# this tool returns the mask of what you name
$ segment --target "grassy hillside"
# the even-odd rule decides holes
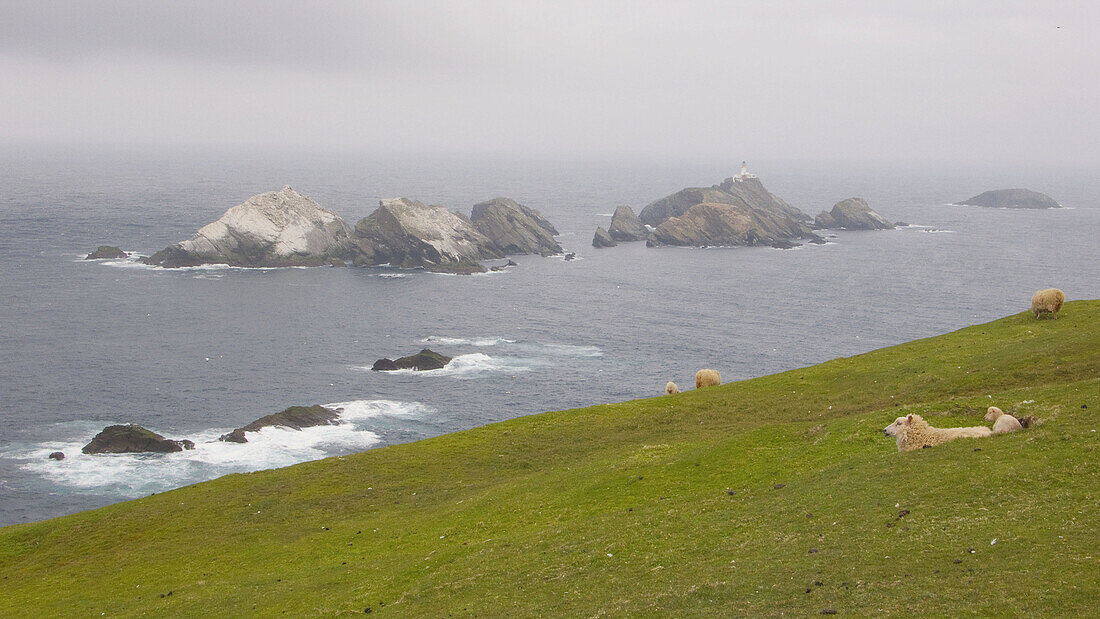
[[[789,372],[696,392],[531,416],[432,439],[265,472],[238,475],[55,520],[0,529],[0,606],[14,616],[154,614],[191,615],[393,613],[403,615],[619,615],[661,612],[691,615],[809,613],[991,613],[1094,614],[1100,595],[1100,485],[1095,412],[1100,410],[1100,300],[1068,303],[1058,321],[1021,314],[956,332]],[[897,416],[917,412],[937,426],[978,425],[988,405],[1038,418],[1036,426],[1017,434],[964,440],[901,455],[881,430]]]

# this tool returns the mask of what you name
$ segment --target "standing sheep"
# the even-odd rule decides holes
[[[992,435],[991,429],[984,426],[940,429],[931,426],[919,415],[913,414],[906,417],[899,417],[890,425],[884,428],[884,434],[889,437],[896,437],[898,451],[910,451],[933,446],[956,438],[973,437],[987,437]]]
[[[996,406],[990,406],[985,417],[985,421],[989,422],[993,422],[992,432],[995,434],[1012,432],[1022,429],[1023,426],[1019,420],[1013,416],[1005,413]]]
[[[1055,320],[1065,300],[1065,296],[1064,292],[1056,288],[1050,288],[1035,292],[1031,301],[1032,305],[1031,310],[1037,318],[1043,313],[1051,313]]]
[[[669,381],[666,385],[665,390],[665,394],[668,395],[677,394],[681,392],[675,382]]]
[[[719,373],[717,370],[709,369],[700,369],[695,376],[695,385],[696,389],[712,386],[717,386],[721,384],[721,378]]]

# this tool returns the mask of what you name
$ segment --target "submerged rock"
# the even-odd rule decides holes
[[[127,253],[117,247],[104,245],[98,247],[95,251],[87,255],[85,259],[87,260],[110,259],[118,259],[127,258]]]
[[[852,197],[844,200],[834,205],[831,211],[819,214],[815,220],[815,225],[819,228],[842,228],[852,230],[892,229],[895,225],[871,209],[864,199]]]
[[[617,246],[617,242],[611,237],[608,231],[601,226],[598,226],[594,235],[592,242],[592,246],[596,248],[608,248]]]
[[[375,371],[390,371],[404,369],[409,369],[421,371],[440,369],[446,366],[453,359],[428,349],[422,349],[419,353],[393,360],[387,358],[379,359],[371,368]]]
[[[609,228],[607,232],[615,242],[632,242],[645,240],[649,235],[649,231],[629,206],[624,205],[616,208]]]
[[[423,268],[433,271],[459,273],[484,272],[485,268],[478,260],[505,257],[495,243],[475,228],[470,220],[439,205],[428,205],[405,198],[380,200],[379,208],[356,224],[352,241],[355,254],[354,263],[361,266],[389,264],[403,268]]]
[[[554,237],[559,231],[536,210],[531,209],[508,198],[496,198],[473,206],[470,220],[475,228],[491,240],[502,254],[538,254],[544,256],[560,254],[563,250]]]
[[[1016,189],[1005,189],[988,191],[955,204],[960,205],[966,205],[1005,208],[1042,209],[1061,208],[1060,204],[1052,198],[1044,194],[1027,189],[1018,188]]]
[[[218,220],[201,228],[194,236],[143,259],[143,263],[169,267],[195,266],[201,264],[225,264],[248,267],[297,266],[319,266],[347,254],[351,229],[338,215],[286,186],[279,191],[259,194],[230,209]]]
[[[338,424],[339,412],[319,405],[312,406],[292,406],[280,412],[265,416],[220,437],[219,441],[242,443],[248,442],[245,433],[258,431],[263,428],[277,426],[300,430],[307,427]]]
[[[131,453],[154,452],[164,453],[181,451],[185,449],[194,449],[194,443],[189,440],[172,440],[135,424],[115,425],[106,427],[81,449],[84,454],[117,453]]]

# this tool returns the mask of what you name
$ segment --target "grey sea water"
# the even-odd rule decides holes
[[[914,225],[894,231],[829,233],[829,244],[788,250],[766,248],[648,249],[641,242],[598,251],[589,246],[593,232],[620,203],[636,208],[686,186],[711,185],[736,172],[741,161],[608,161],[574,158],[236,153],[71,153],[22,151],[2,154],[0,212],[0,525],[48,518],[241,471],[255,470],[429,437],[532,413],[658,395],[669,379],[687,388],[699,367],[717,368],[726,381],[754,377],[941,333],[1024,310],[1034,289],[1058,285],[1072,299],[1100,297],[1100,182],[1090,170],[784,162],[749,162],[769,190],[812,215],[849,196],[862,196],[885,217]],[[379,198],[405,196],[466,211],[477,201],[504,195],[541,210],[561,231],[560,241],[578,260],[520,256],[515,270],[476,276],[449,276],[389,269],[152,269],[127,261],[84,262],[81,257],[101,243],[146,255],[184,238],[245,198],[289,184],[353,222],[373,211]],[[135,422],[170,437],[196,440],[195,451],[155,456],[84,456],[78,451],[104,424]],[[295,403],[339,405],[346,424],[302,431],[266,430],[244,445],[209,442],[225,431]],[[988,189],[1021,186],[1043,191],[1070,208],[1047,211],[998,210],[947,205]],[[425,346],[457,358],[446,370],[423,374],[369,372],[375,358],[411,354]],[[69,456],[59,463],[45,457],[57,449]]]

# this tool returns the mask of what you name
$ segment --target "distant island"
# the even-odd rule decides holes
[[[744,161],[740,173],[727,179],[720,184],[705,188],[686,188],[648,204],[636,218],[630,208],[625,206],[616,209],[609,229],[597,228],[592,243],[597,248],[612,247],[620,243],[645,239],[648,247],[671,246],[770,246],[780,248],[793,248],[802,240],[819,244],[825,241],[813,231],[822,228],[837,228],[867,230],[894,228],[893,224],[871,209],[863,198],[850,198],[836,204],[831,211],[822,213],[815,219],[769,192],[756,175],[749,172]]]
[[[956,205],[977,206],[1001,208],[1042,209],[1062,208],[1060,204],[1048,195],[1022,188],[1004,189],[987,191],[963,201],[953,203]]]
[[[427,205],[407,198],[381,199],[378,209],[351,227],[337,214],[287,186],[280,190],[259,194],[234,207],[187,239],[140,260],[144,263],[170,268],[217,264],[246,267],[385,265],[449,273],[486,272],[481,260],[500,259],[513,254],[537,254],[546,256],[564,253],[554,237],[559,231],[537,211],[507,198],[497,198],[474,206],[470,217],[438,205]]]

